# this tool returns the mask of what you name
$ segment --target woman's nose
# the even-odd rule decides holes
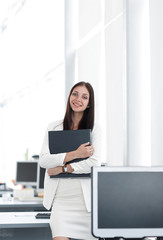
[[[77,101],[81,101],[81,97],[79,96],[77,96]]]

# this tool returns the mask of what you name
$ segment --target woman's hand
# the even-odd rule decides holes
[[[62,167],[63,166],[56,166],[58,167],[48,169],[47,172],[49,176],[56,175],[57,175],[63,172]]]
[[[79,158],[87,158],[93,155],[94,151],[94,149],[92,145],[91,146],[89,142],[86,143],[82,144],[74,151],[66,153],[65,159],[64,160],[64,164],[65,164],[71,161],[72,160]]]
[[[79,159],[80,158],[86,158],[92,156],[94,152],[94,149],[92,145],[88,145],[91,144],[89,142],[87,143],[82,144],[77,148],[76,153]]]

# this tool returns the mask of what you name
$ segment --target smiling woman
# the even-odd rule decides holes
[[[66,112],[64,120],[64,129],[67,130],[73,128],[74,126],[73,124],[77,125],[79,129],[82,128],[88,128],[92,129],[94,124],[94,107],[95,103],[94,98],[94,91],[90,83],[80,82],[76,84],[75,84],[73,88],[71,90],[68,99]],[[78,121],[76,124],[74,117],[78,112]],[[82,121],[79,120],[82,118]]]
[[[88,107],[89,97],[89,93],[87,89],[83,86],[76,87],[72,93],[70,99],[70,105],[73,111],[76,112],[82,112]]]
[[[80,110],[80,112],[84,110],[88,107],[89,97],[89,93],[87,89],[83,86],[78,86],[80,87],[76,87],[73,91],[70,98],[70,102],[71,108],[75,111],[79,112]]]
[[[95,239],[91,233],[91,182],[90,178],[83,177],[79,178],[60,178],[61,173],[72,173],[73,171],[74,176],[81,173],[85,174],[91,172],[91,167],[101,165],[101,128],[96,124],[94,124],[94,91],[90,83],[84,82],[79,82],[72,87],[68,98],[66,111],[64,119],[50,124],[46,132],[40,156],[40,166],[47,169],[45,176],[44,193],[44,199],[43,204],[48,209],[52,208],[52,212],[50,222],[53,238],[55,240],[63,239],[68,240],[72,238],[81,239]],[[92,145],[88,142],[81,144],[78,148],[73,151],[67,152],[63,152],[59,154],[50,154],[48,145],[48,131],[67,130],[76,130],[79,129],[91,129]],[[71,163],[71,161],[78,158],[85,159],[79,162]],[[56,178],[50,178],[51,175],[56,175]]]

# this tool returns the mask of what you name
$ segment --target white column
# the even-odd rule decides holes
[[[75,11],[77,10],[75,0],[65,0],[65,93],[66,101],[67,103],[67,99],[70,90],[75,81],[75,54],[76,36],[76,16]]]
[[[151,40],[150,44],[151,48],[151,82],[152,110],[152,121],[151,134],[152,138],[151,143],[152,141],[152,161],[151,159],[152,165],[156,165],[158,166],[163,165],[163,63],[163,27],[162,29],[163,16],[162,12],[163,6],[163,1],[161,0],[149,0],[150,4],[150,34]]]
[[[149,29],[149,0],[126,0],[126,40],[127,74],[127,165],[151,165],[151,91],[150,68],[150,52]]]

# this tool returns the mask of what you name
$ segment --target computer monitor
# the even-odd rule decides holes
[[[39,191],[43,191],[44,189],[44,183],[45,171],[46,169],[39,166],[38,168],[38,172],[37,185],[37,190]]]
[[[37,178],[38,166],[38,162],[36,161],[18,161],[16,164],[16,184],[21,184],[25,186],[37,186]]]
[[[91,179],[92,187],[92,232],[94,236],[102,238],[133,238],[156,237],[163,237],[163,167],[93,167]]]

